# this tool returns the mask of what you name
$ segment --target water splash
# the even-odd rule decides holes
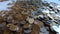
[[[44,2],[48,2],[48,3],[52,2],[60,5],[60,1],[58,0],[41,0]]]
[[[16,2],[16,0],[8,0],[6,1],[0,2],[0,11],[5,10],[11,10],[7,7],[11,7],[14,6],[14,2]],[[7,5],[10,3],[11,3],[11,5]],[[12,5],[12,3],[13,3],[13,4]]]
[[[60,25],[58,26],[54,25],[56,26],[52,26],[53,29],[60,34]]]

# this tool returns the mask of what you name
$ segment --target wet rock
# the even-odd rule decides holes
[[[39,32],[39,34],[43,34],[45,33]]]
[[[34,30],[35,34],[38,34],[40,30],[39,26],[37,25],[33,25],[33,32]]]
[[[52,6],[46,6],[45,3],[42,3],[42,5],[44,5],[44,6],[39,5],[39,3],[38,2],[41,2],[38,0],[37,1],[33,0],[33,1],[31,0],[32,2],[30,3],[30,1],[29,2],[28,1],[17,1],[16,4],[14,3],[11,4],[10,3],[8,5],[12,5],[12,4],[15,4],[15,6],[11,7],[12,10],[11,11],[2,11],[0,12],[0,29],[2,29],[2,30],[0,30],[0,34],[3,34],[3,31],[4,31],[4,34],[51,34],[51,32],[55,31],[54,29],[52,29],[52,26],[54,26],[54,25],[59,24],[59,21],[60,19],[59,18],[60,18],[60,16],[58,15],[59,13],[57,11],[59,11],[59,10],[57,10],[55,7]],[[12,2],[14,2],[13,0]],[[50,31],[52,31],[50,32]],[[3,1],[3,0],[2,0]],[[48,4],[48,3],[47,3]],[[41,7],[40,6],[41,6]],[[54,9],[55,8],[55,9]],[[56,28],[57,29],[57,28]],[[3,31],[2,31],[3,30]]]
[[[41,27],[40,31],[44,33],[42,34],[49,34],[49,33],[45,27]]]
[[[4,34],[10,34],[11,31],[10,30],[6,30],[5,29]]]
[[[33,24],[34,20],[33,18],[27,18],[26,20],[31,24]]]
[[[32,30],[30,34],[35,34],[37,33]]]
[[[46,32],[47,31],[45,27],[41,27],[40,31],[42,32]]]
[[[20,24],[26,24],[26,22],[27,21],[24,20],[20,21]]]
[[[23,31],[25,32],[23,33],[30,34],[31,30],[28,29]]]
[[[32,25],[28,23],[27,23],[25,24],[24,24],[23,28],[27,28],[32,29]]]
[[[12,24],[7,24],[8,29],[12,30],[13,31],[18,31],[19,29],[20,28]]]
[[[40,27],[44,26],[43,22],[39,21],[40,20],[36,20],[35,19],[34,24],[36,24]]]
[[[53,23],[50,24],[50,26],[56,25],[57,24],[53,22]]]
[[[7,21],[8,23],[12,23],[13,18],[11,17],[13,16],[9,16],[8,18],[7,16]]]

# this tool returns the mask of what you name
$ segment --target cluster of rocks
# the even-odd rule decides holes
[[[56,26],[57,27],[57,29],[60,28],[58,27],[59,26],[59,19],[60,18],[58,14],[60,10],[57,9],[55,10],[55,7],[53,7],[49,5],[49,6],[42,6],[44,4],[41,5],[37,3],[34,3],[33,2],[31,3],[31,2],[27,2],[26,0],[24,3],[23,1],[20,2],[20,1],[17,1],[16,4],[13,7],[11,7],[12,10],[9,11],[2,11],[0,12],[0,34],[56,34],[60,32],[56,30],[54,27]],[[42,7],[41,7],[42,6]]]

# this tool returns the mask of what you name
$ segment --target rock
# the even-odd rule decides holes
[[[34,20],[34,24],[39,24],[41,22],[38,20]]]
[[[24,33],[30,33],[32,31],[30,30],[24,30]]]
[[[56,25],[56,24],[57,23],[53,22],[49,25],[51,26]]]
[[[6,30],[5,29],[4,34],[10,34],[11,31],[10,30]]]
[[[34,34],[38,34],[40,30],[40,27],[38,25],[34,24],[32,29],[34,29],[32,30],[36,33]]]
[[[7,19],[8,24],[9,23],[12,23],[13,19],[12,16],[9,16]]]
[[[33,24],[34,20],[33,18],[27,18],[26,20],[31,24]]]
[[[43,34],[49,34],[49,33],[45,27],[41,27],[40,30]]]
[[[20,24],[26,24],[26,22],[27,21],[24,20],[20,21]]]
[[[49,34],[48,30],[47,32],[43,33],[45,34]]]
[[[37,33],[32,30],[30,34],[35,34]]]
[[[36,24],[40,27],[44,26],[43,22],[39,21],[40,20],[36,20],[35,19],[34,24]]]
[[[24,24],[23,28],[27,28],[32,29],[32,25],[29,24],[29,23],[25,23],[27,24]]]
[[[44,33],[45,32],[47,31],[45,27],[41,27],[40,30],[40,31]]]
[[[8,29],[12,30],[13,31],[18,31],[19,29],[20,28],[12,24],[7,24]]]
[[[29,1],[26,1],[26,0],[24,1],[24,0],[21,1],[19,0],[16,2],[16,0],[15,1],[14,0],[12,1],[12,4],[10,3],[8,5],[11,5],[14,4],[14,6],[13,7],[12,6],[10,11],[8,11],[7,10],[6,11],[4,10],[0,12],[0,34],[51,34],[51,32],[53,32],[52,34],[55,33],[53,31],[55,31],[54,29],[52,29],[52,26],[56,25],[56,24],[59,24],[59,18],[60,18],[60,16],[58,14],[60,14],[60,13],[58,13],[59,10],[58,9],[57,7],[50,6],[50,4],[48,3],[47,4],[49,4],[49,6],[45,4],[46,2],[44,3],[42,1],[40,2],[40,0],[31,0],[31,1],[29,0]],[[4,1],[4,2],[9,0],[0,0],[2,2]],[[60,29],[56,28],[55,29],[58,29],[57,31]],[[16,2],[15,4],[14,2]],[[40,4],[40,3],[42,3]],[[52,3],[54,5],[54,4]],[[10,9],[10,8],[8,7]],[[50,31],[52,31],[50,32]],[[57,27],[57,26],[56,26]],[[4,33],[3,33],[4,32]]]
[[[39,34],[43,34],[45,33],[39,32]]]

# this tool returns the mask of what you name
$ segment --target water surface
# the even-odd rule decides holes
[[[7,7],[11,7],[14,6],[14,2],[16,2],[16,0],[8,0],[6,1],[0,2],[0,11],[5,10],[11,10]],[[10,5],[7,4],[11,3],[10,4]],[[13,4],[12,5],[12,3],[13,3]]]

